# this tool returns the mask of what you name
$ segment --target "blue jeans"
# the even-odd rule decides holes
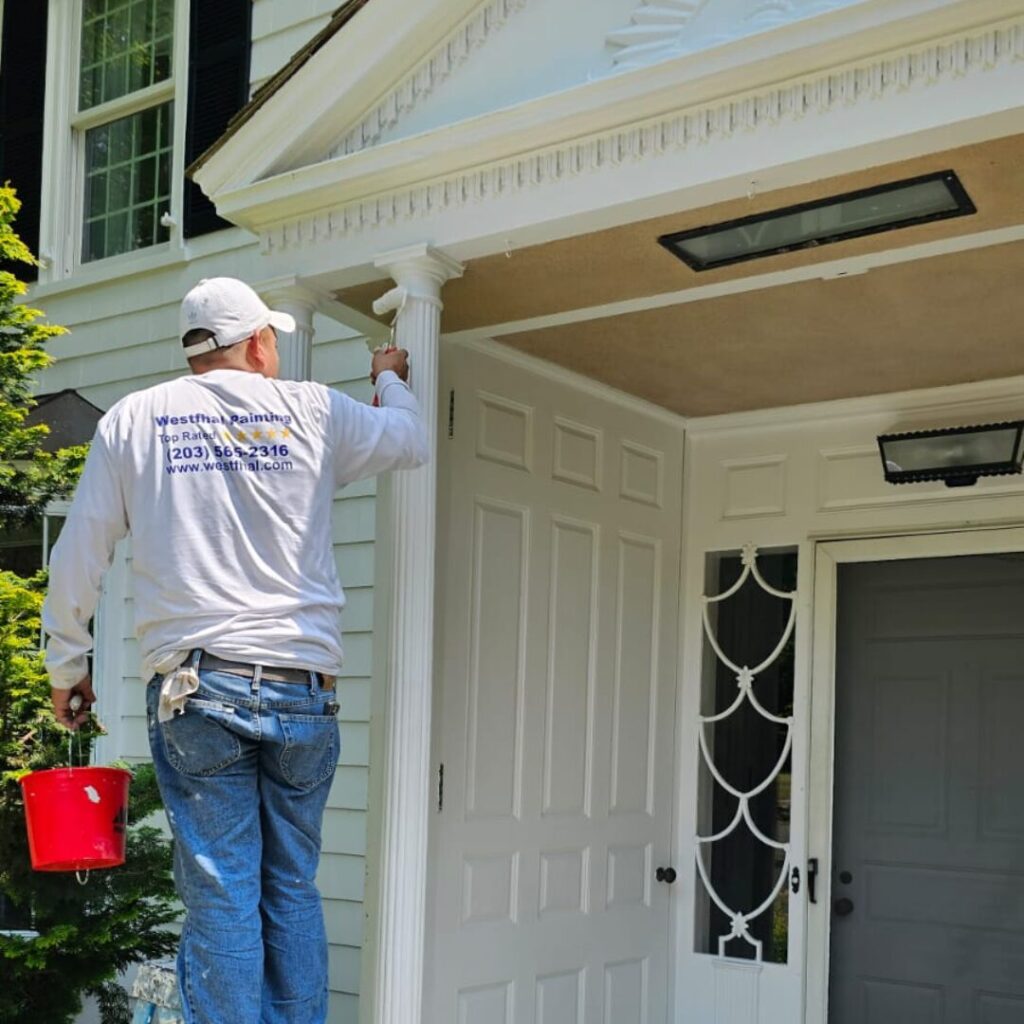
[[[186,713],[160,724],[156,713],[162,676],[155,676],[146,689],[149,737],[157,779],[173,834],[176,887],[186,910],[178,957],[178,974],[185,1024],[323,1024],[327,1014],[327,947],[320,894],[315,886],[323,813],[339,753],[339,730],[333,711],[334,691],[322,690],[314,675],[307,684],[250,679],[221,672],[200,671],[200,689],[186,702]]]

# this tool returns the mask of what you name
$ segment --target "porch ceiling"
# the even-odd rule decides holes
[[[948,384],[1024,373],[1024,285],[1024,242],[1015,240],[876,267],[859,276],[779,282],[776,276],[816,265],[1024,225],[1024,135],[1016,135],[842,176],[572,238],[468,262],[465,277],[445,286],[444,332],[470,331],[569,368],[690,417]],[[656,244],[657,236],[944,169],[954,169],[978,208],[978,214],[696,273]],[[339,300],[366,313],[383,288],[380,281],[339,292]],[[603,315],[596,307],[667,294],[681,293],[672,303]],[[687,290],[745,281],[747,290],[687,301]],[[530,323],[537,317],[552,317],[556,323]]]

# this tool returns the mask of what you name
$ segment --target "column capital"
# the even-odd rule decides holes
[[[253,287],[269,306],[286,303],[291,306],[308,308],[308,319],[312,319],[312,315],[317,309],[321,300],[321,295],[306,285],[300,278],[293,276],[282,276],[259,282]]]
[[[285,276],[258,282],[254,288],[268,305],[292,316],[297,324],[293,334],[282,334],[277,341],[280,357],[280,375],[282,379],[310,380],[312,364],[313,321],[320,302],[320,295],[295,276]]]
[[[443,286],[447,281],[463,276],[464,270],[463,265],[445,253],[425,243],[418,243],[411,246],[385,253],[375,258],[374,266],[387,272],[398,285],[406,289],[408,297],[429,300],[438,300]]]

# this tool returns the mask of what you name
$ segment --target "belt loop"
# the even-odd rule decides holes
[[[255,664],[252,680],[251,690],[254,695],[258,697],[260,689],[260,685],[262,677],[262,670],[263,666],[260,664]]]
[[[195,648],[191,653],[192,669],[198,674],[199,669],[203,653],[205,652],[200,648]]]
[[[320,676],[318,672],[310,671],[309,673],[310,687],[310,697],[315,697],[319,683]]]

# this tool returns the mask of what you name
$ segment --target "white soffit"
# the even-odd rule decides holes
[[[202,166],[196,178],[226,218],[261,234],[268,249],[332,237],[407,218],[436,217],[449,208],[583,175],[604,167],[653,158],[753,130],[845,108],[1018,62],[1024,53],[1024,0],[864,0],[698,53],[662,61],[406,139],[326,159],[259,180],[228,179],[254,140],[272,137],[280,152],[312,152],[317,136],[326,155],[341,137],[292,114],[297,100],[311,91],[337,95],[338,64],[357,60],[344,47],[369,45],[375,23],[391,0],[375,0]],[[502,0],[497,12],[508,19],[522,0]],[[997,89],[991,103],[1004,106],[1015,101]]]

